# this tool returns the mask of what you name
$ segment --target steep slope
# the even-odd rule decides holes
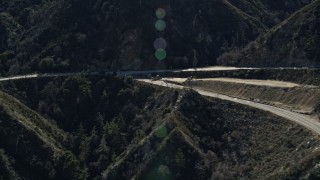
[[[223,56],[219,58],[219,64],[226,64],[247,65],[238,61],[238,50],[260,35],[264,34],[271,27],[277,24],[313,0],[289,0],[285,1],[257,0],[223,0],[219,1],[193,0],[174,1],[170,0],[159,2],[154,0],[150,1],[137,0],[129,1],[94,0],[89,2],[84,0],[63,0],[55,1],[43,0],[31,1],[14,0],[0,2],[0,75],[16,74],[34,71],[68,71],[73,70],[78,71],[92,69],[143,69],[182,68],[196,66],[215,65],[217,57],[224,53],[236,49],[236,51]],[[270,31],[271,34],[280,34],[272,38],[267,35],[270,42],[258,42],[266,45],[274,54],[267,56],[263,55],[264,59],[284,59],[282,64],[301,64],[305,56],[309,59],[316,59],[318,55],[316,54],[317,36],[317,16],[303,11],[304,16],[299,17],[299,12],[283,29],[289,28],[291,32],[276,33],[275,30]],[[167,59],[159,62],[154,56],[155,51],[153,46],[154,40],[161,36],[167,41]],[[162,32],[157,32],[154,27],[156,21],[155,10],[161,6],[167,11],[165,19],[166,29]],[[290,56],[288,50],[279,50],[278,46],[270,48],[272,43],[277,46],[280,41],[284,43],[292,42],[288,49],[298,47]],[[258,65],[268,66],[273,63],[263,62]],[[262,47],[256,50],[268,54]],[[296,62],[292,62],[291,58],[302,59]],[[255,59],[257,55],[249,55],[250,59]],[[304,24],[295,24],[299,21],[305,21]],[[281,36],[285,36],[285,40],[280,40]],[[300,57],[299,53],[305,54]],[[288,33],[293,33],[288,37]],[[293,40],[299,42],[295,44]]]
[[[239,177],[246,179],[279,179],[305,177],[315,177],[317,174],[316,163],[319,158],[319,151],[312,152],[307,158],[297,154],[306,154],[319,145],[316,136],[311,135],[310,142],[307,134],[298,125],[294,125],[283,119],[274,119],[275,117],[263,112],[245,108],[237,105],[223,102],[216,100],[208,101],[194,93],[187,93],[181,97],[178,108],[171,113],[167,118],[166,123],[154,128],[156,130],[150,134],[147,139],[140,142],[136,148],[129,152],[122,158],[117,160],[115,164],[110,166],[102,174],[103,179],[130,179],[132,178],[143,179],[233,179]],[[289,152],[293,154],[289,155],[283,152]],[[298,148],[295,150],[289,150],[293,148]],[[272,134],[272,138],[267,137]],[[144,161],[140,161],[141,157]]]
[[[6,14],[13,16],[13,20],[22,26],[23,30],[13,42],[14,46],[3,45],[3,50],[13,50],[2,55],[2,64],[5,68],[2,73],[16,74],[20,72],[35,70],[51,71],[79,70],[92,68],[119,69],[170,68],[180,68],[192,66],[195,57],[198,66],[215,64],[216,57],[225,51],[222,47],[226,48],[244,45],[266,31],[266,26],[258,20],[250,16],[227,1],[188,0],[180,1],[169,1],[159,2],[154,0],[150,1],[104,1],[100,0],[90,1],[60,0],[62,1],[45,1],[22,10],[33,13],[26,14],[26,19],[22,21],[21,17],[12,6],[2,6],[7,9]],[[167,59],[163,62],[158,62],[154,56],[153,41],[160,36],[164,37],[168,43],[167,52]],[[155,10],[159,7],[164,7],[168,13],[165,19],[168,28],[163,32],[157,32],[153,26],[156,21]],[[2,41],[8,41],[9,36],[4,36]],[[20,2],[13,1],[16,2],[19,6]]]
[[[251,43],[245,48],[239,51],[239,50],[232,51],[224,54],[218,58],[218,63],[223,64],[228,64],[244,66],[269,66],[273,67],[280,66],[320,66],[320,48],[320,35],[319,31],[320,25],[319,21],[320,15],[320,1],[316,0],[297,12],[289,18],[273,28],[267,33]]]
[[[268,113],[237,104],[214,99],[207,99],[194,92],[188,90],[176,91],[136,82],[129,78],[121,79],[110,77],[101,78],[97,77],[88,79],[80,76],[75,77],[50,79],[20,81],[3,85],[6,91],[10,92],[44,116],[54,120],[59,128],[58,132],[68,132],[73,139],[61,144],[64,153],[51,166],[45,167],[52,171],[43,171],[43,175],[49,173],[48,178],[75,179],[216,179],[233,179],[240,177],[247,179],[280,179],[306,177],[318,177],[317,164],[320,157],[318,148],[320,144],[319,138],[311,132],[298,125]],[[15,155],[16,149],[5,147],[0,143],[0,158],[4,160],[0,165],[0,172],[6,177],[21,177],[27,179],[34,176],[21,173],[14,160],[23,167],[28,165],[19,162],[29,160],[30,155],[21,156]],[[24,111],[17,109],[17,114],[24,114],[26,107],[18,103],[7,108],[0,120],[5,130],[10,129],[12,123],[19,123],[11,117],[18,117],[8,112],[16,106],[21,107]],[[57,138],[39,123],[35,123],[42,131],[38,133],[40,139],[47,136]],[[23,146],[22,150],[27,147],[36,155],[42,152],[35,151],[41,147],[34,139],[29,139],[33,146]],[[6,140],[15,144],[16,138],[8,133]],[[34,111],[27,110],[32,115]],[[5,135],[1,127],[0,132]],[[18,134],[25,134],[24,130]],[[20,156],[21,161],[16,160]],[[46,120],[42,118],[41,123]]]
[[[189,82],[192,87],[196,87],[221,94],[225,94],[229,96],[241,98],[241,99],[254,100],[265,103],[280,107],[285,109],[289,109],[297,112],[311,114],[316,113],[316,109],[320,103],[320,89],[316,87],[298,85],[295,87],[277,85],[278,82],[263,81],[253,80],[249,81],[244,79],[238,79],[220,78],[214,79],[201,79]],[[291,83],[285,82],[286,83],[290,84]]]
[[[111,78],[95,79],[89,80],[79,77],[74,77],[65,79],[57,79],[54,81],[43,80],[36,83],[26,83],[22,82],[17,84],[16,88],[21,88],[28,91],[24,93],[19,90],[15,90],[18,97],[27,101],[28,106],[33,107],[46,117],[53,119],[59,128],[71,134],[69,139],[63,145],[64,151],[58,160],[54,161],[54,167],[48,167],[52,172],[52,174],[44,171],[50,177],[41,179],[91,179],[98,178],[104,169],[121,157],[125,152],[135,148],[135,144],[141,140],[152,131],[152,127],[162,123],[166,115],[175,104],[177,96],[177,92],[171,91],[167,91],[143,85],[134,85],[132,80],[128,79],[124,81]],[[5,147],[5,155],[14,160],[19,157],[13,154],[14,150]],[[19,176],[28,179],[33,179],[31,175],[27,175],[20,173],[14,165],[11,175],[17,170]],[[36,149],[41,145],[35,144],[29,148]],[[6,140],[15,142],[13,137],[9,136]],[[46,134],[54,134],[47,130],[42,130]],[[9,124],[3,124],[3,127],[10,128]],[[23,94],[27,95],[28,99],[22,98]],[[21,156],[23,161],[29,158]],[[6,90],[12,91],[14,89],[6,88]],[[10,167],[7,162],[4,166]],[[23,166],[28,166],[24,164],[19,162]],[[7,116],[8,122],[11,122]],[[34,129],[38,129],[37,125]],[[31,96],[35,98],[28,98]]]
[[[268,27],[272,27],[276,25],[282,21],[287,18],[299,9],[313,1],[311,0],[290,0],[284,1],[262,0],[229,0],[230,2],[251,16],[252,16],[258,19]]]
[[[0,92],[0,137],[0,179],[50,179],[59,178],[65,171],[59,169],[59,166],[69,162],[63,159],[65,156],[65,149],[67,145],[66,141],[70,141],[70,136],[44,118],[34,111],[30,109],[14,98],[6,93]],[[76,166],[70,166],[69,168],[70,172],[68,174],[79,171]]]
[[[284,119],[276,117],[265,112],[241,106],[237,104],[225,102],[213,99],[208,101],[191,92],[185,96],[181,102],[180,111],[182,115],[183,124],[189,129],[193,138],[198,140],[199,147],[205,152],[214,151],[218,160],[217,164],[213,166],[213,170],[212,179],[223,178],[231,178],[242,177],[245,179],[274,179],[297,178],[305,176],[309,176],[310,171],[316,171],[316,164],[314,158],[319,159],[319,153],[309,145],[317,141],[313,135],[310,139],[304,136],[303,130],[297,124],[292,124]],[[307,151],[312,151],[309,157],[304,157],[294,153],[303,153]],[[285,155],[288,151],[293,155]],[[318,143],[312,145],[318,146]],[[287,166],[284,164],[292,164]]]

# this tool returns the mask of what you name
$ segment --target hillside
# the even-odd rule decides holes
[[[257,80],[234,79],[230,78],[213,78],[211,79],[198,79],[194,81],[188,83],[189,85],[221,94],[225,94],[232,97],[236,97],[253,101],[259,101],[260,103],[264,103],[283,108],[284,109],[289,109],[292,111],[309,114],[318,113],[317,107],[320,105],[320,89],[314,86],[305,86],[298,84],[292,84],[288,82],[279,81]]]
[[[34,111],[22,104],[16,99],[6,93],[0,92],[0,123],[1,127],[0,132],[1,139],[0,140],[0,179],[52,179],[53,177],[60,178],[66,177],[65,173],[70,170],[69,174],[76,173],[82,174],[78,164],[69,167],[68,163],[71,163],[73,156],[66,151],[67,143],[70,139],[69,134],[61,130]],[[62,169],[58,166],[65,166],[65,169]],[[64,160],[67,156],[72,159]]]
[[[4,89],[20,99],[20,101],[5,93],[1,93],[1,124],[0,135],[7,138],[0,138],[0,179],[32,179],[36,178],[45,179],[128,179],[132,178],[141,179],[201,179],[232,179],[239,177],[246,179],[283,179],[297,177],[306,177],[313,178],[319,175],[316,165],[320,157],[318,149],[320,141],[316,135],[298,125],[292,123],[268,113],[236,104],[214,99],[206,99],[194,92],[169,90],[133,81],[129,78],[123,80],[111,77],[105,78],[85,78],[76,76],[65,78],[19,81],[2,85]],[[15,131],[10,130],[14,125]],[[46,160],[41,159],[46,156]]]
[[[215,64],[214,60],[221,52],[220,48],[225,41],[235,45],[244,45],[266,30],[265,26],[261,23],[224,2],[218,1],[201,1],[189,0],[185,2],[177,1],[158,2],[154,1],[102,1],[67,0],[63,1],[49,1],[41,5],[37,5],[37,9],[33,6],[29,8],[34,12],[25,19],[22,32],[14,39],[10,38],[13,27],[5,26],[8,35],[2,35],[2,50],[12,50],[2,52],[2,66],[11,74],[33,70],[57,71],[70,70],[78,70],[95,68],[114,69],[143,69],[189,67],[192,63],[192,56],[195,49],[199,65]],[[158,62],[154,56],[153,40],[162,35],[168,43],[168,58],[163,62]],[[167,11],[166,21],[167,29],[163,32],[156,32],[154,27],[155,19],[155,10],[159,7],[164,7]],[[4,13],[5,18],[2,22],[8,21],[19,24],[20,18],[12,18],[10,11]],[[7,42],[9,38],[13,41],[13,46]],[[42,66],[42,62],[50,65]]]
[[[309,0],[290,0],[284,1],[256,0],[229,0],[209,1],[205,0],[163,1],[164,2],[136,0],[129,2],[125,1],[95,0],[90,2],[83,0],[67,0],[51,1],[45,0],[29,1],[16,0],[0,2],[0,72],[1,76],[38,71],[44,72],[71,71],[79,71],[93,69],[148,69],[181,68],[221,64],[228,64],[244,66],[277,66],[294,65],[299,66],[316,65],[318,36],[316,29],[318,28],[317,21],[318,16],[306,7],[302,13],[294,13],[298,10],[313,1]],[[157,37],[163,37],[167,42],[166,57],[162,62],[156,59],[153,44]],[[162,32],[158,32],[155,28],[156,17],[155,10],[160,7],[164,8],[167,12],[165,17],[166,29]],[[239,50],[260,36],[260,38],[243,50],[239,55]],[[318,9],[315,2],[312,9]],[[289,43],[288,47],[283,46]],[[295,17],[290,17],[293,13]]]
[[[273,28],[267,33],[261,36],[256,40],[252,42],[246,47],[240,50],[235,50],[224,54],[218,58],[218,63],[222,64],[246,66],[264,66],[268,67],[291,66],[320,66],[320,48],[320,35],[319,31],[320,25],[319,21],[320,15],[320,1],[317,0],[295,13],[289,18]]]
[[[264,0],[229,0],[230,2],[240,9],[245,12],[249,15],[254,17],[270,28],[278,24],[282,21],[289,17],[291,15],[296,11],[313,1],[314,0],[288,0],[284,1]]]
[[[318,120],[320,116],[320,67],[320,55],[320,0],[119,0],[0,0],[0,180],[121,180],[125,179],[158,180],[197,180],[266,179],[270,180],[307,179],[320,179],[320,128]],[[154,71],[135,71],[147,69],[173,69]]]
[[[0,32],[0,66],[2,75],[38,71],[62,71],[96,69],[147,69],[170,68],[182,68],[195,66],[214,65],[218,56],[231,49],[242,47],[260,35],[264,33],[273,25],[304,5],[308,2],[300,3],[293,1],[287,4],[278,4],[285,9],[279,11],[279,7],[268,1],[254,1],[244,0],[239,3],[235,1],[209,1],[204,0],[166,1],[162,2],[150,1],[104,1],[98,0],[92,1],[76,0],[44,1],[24,1],[16,0],[11,2],[4,1],[0,3]],[[159,36],[164,37],[168,43],[167,52],[167,58],[159,63],[154,56],[153,42]],[[167,10],[165,20],[167,29],[163,32],[157,32],[154,27],[155,20],[155,11],[159,6]],[[280,20],[269,23],[274,17]],[[256,9],[264,9],[259,15]],[[267,20],[261,19],[263,15]]]

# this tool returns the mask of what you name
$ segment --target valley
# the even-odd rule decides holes
[[[150,0],[1,0],[0,5],[0,180],[146,180],[231,180],[236,179],[271,180],[320,179],[320,36],[320,0]]]

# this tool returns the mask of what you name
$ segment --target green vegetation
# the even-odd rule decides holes
[[[205,0],[171,1],[162,2],[161,6],[167,11],[165,36],[171,47],[166,49],[167,57],[160,65],[154,56],[154,50],[150,43],[156,38],[154,30],[154,13],[156,7],[161,5],[155,1],[102,1],[70,0],[52,1],[44,0],[30,1],[15,0],[10,2],[6,1],[0,2],[0,60],[0,72],[2,76],[29,72],[58,72],[79,71],[91,69],[145,69],[193,67],[193,59],[197,58],[197,66],[213,65],[217,64],[216,59],[222,54],[231,50],[237,50],[267,32],[270,27],[279,23],[286,18],[296,10],[306,5],[309,1],[292,0],[278,3],[262,0],[237,0],[209,1]],[[316,37],[302,40],[307,42],[305,48],[308,55],[314,57],[316,53],[314,46],[318,41]],[[308,34],[316,35],[312,29]],[[227,60],[219,63],[229,64]]]
[[[320,0],[314,0],[313,2],[296,12],[286,20],[272,28],[269,32],[261,36],[241,50],[237,49],[226,53],[222,55],[218,58],[218,63],[228,65],[268,67],[291,66],[291,67],[312,66],[318,67],[320,63],[319,61],[320,57],[320,34],[318,30],[319,28]]]
[[[60,158],[58,161],[57,168],[58,166],[58,173],[55,178],[58,179],[62,179],[81,180],[86,180],[88,177],[88,173],[86,169],[84,170],[81,169],[79,160],[74,156],[72,152],[68,151],[66,151]]]
[[[206,99],[191,91],[182,91],[166,90],[133,81],[129,79],[118,79],[113,77],[99,78],[87,78],[80,76],[75,77],[19,81],[2,84],[3,89],[21,100],[20,101],[5,93],[1,92],[0,133],[0,174],[6,179],[73,179],[187,179],[191,177],[195,179],[206,179],[222,177],[233,179],[239,177],[246,179],[260,179],[266,177],[274,179],[285,179],[289,177],[308,177],[313,178],[318,176],[317,164],[318,152],[314,150],[320,142],[317,136],[297,125],[262,111],[215,99]]]
[[[181,149],[179,148],[175,156],[175,162],[178,167],[181,168],[185,167],[185,160],[184,155]]]
[[[139,142],[152,127],[153,122],[162,117],[164,109],[169,107],[161,105],[170,102],[170,98],[163,98],[164,102],[157,102],[158,106],[152,103],[157,96],[171,96],[172,92],[167,94],[148,86],[142,85],[136,85],[132,79],[120,80],[109,77],[102,79],[88,79],[80,76],[76,76],[65,79],[59,78],[51,82],[44,79],[38,82],[34,81],[30,84],[21,81],[16,84],[7,84],[6,91],[16,95],[29,106],[37,109],[37,113],[6,93],[0,92],[1,105],[4,111],[0,121],[1,126],[0,135],[5,138],[0,141],[0,147],[10,152],[14,159],[24,157],[17,161],[19,167],[13,166],[20,176],[29,179],[91,179],[99,176],[102,171],[117,160],[119,156],[130,146],[131,142]],[[15,144],[9,144],[17,141],[22,146],[18,154],[14,154]],[[41,157],[23,154],[31,151],[42,156]],[[10,131],[10,127],[18,126],[21,131]],[[31,134],[23,139],[18,137],[24,133]],[[33,142],[32,146],[24,146],[23,142]],[[36,176],[26,172],[36,172],[43,170]],[[50,162],[50,166],[37,167],[46,163],[46,161]],[[149,109],[147,113],[142,113],[145,106]],[[30,169],[22,170],[23,166],[30,166]],[[42,147],[46,147],[37,150],[33,147]],[[45,161],[42,157],[51,157]],[[28,159],[35,159],[29,163]],[[152,118],[152,114],[157,115]]]
[[[0,170],[1,174],[0,178],[1,180],[10,179],[19,179],[19,177],[12,167],[12,160],[8,158],[8,157],[5,153],[3,149],[0,149]]]
[[[228,102],[203,97],[191,90],[176,90],[162,88],[137,82],[131,77],[121,79],[111,76],[97,77],[72,76],[65,78],[47,78],[2,82],[0,88],[0,180],[67,179],[73,180],[100,179],[145,179],[149,180],[194,179],[319,179],[320,142],[319,137],[298,125],[263,111]],[[114,0],[2,0],[0,4],[0,76],[39,72],[43,73],[100,70],[182,68],[221,64],[248,66],[319,66],[319,14],[320,0],[288,0],[284,1],[264,0],[171,0],[160,2],[153,0]],[[298,70],[280,69],[247,70],[214,72],[177,72],[165,73],[169,77],[230,77],[252,79],[271,79],[289,81],[311,85],[320,85],[320,70],[307,68]],[[166,53],[160,52],[158,59],[167,58],[163,61],[157,62],[152,44],[157,36],[155,29],[155,10],[158,6],[166,9],[166,27],[162,34],[168,42]],[[319,114],[320,106],[316,106],[313,111]]]
[[[264,23],[267,26],[271,28],[272,27],[276,25],[285,19],[293,13],[304,6],[311,2],[311,1],[290,0],[284,1],[262,0],[229,0],[229,1],[240,9]]]

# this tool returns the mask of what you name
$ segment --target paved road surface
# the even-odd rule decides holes
[[[194,88],[192,88],[200,94],[205,96],[217,98],[238,103],[267,111],[277,115],[285,118],[301,125],[309,129],[318,134],[320,134],[320,123],[311,118],[310,116],[304,115],[286,110],[272,106],[255,102],[245,100],[231,97],[224,95],[219,94]],[[151,81],[146,79],[142,79],[138,81],[140,81],[148,83],[167,87],[181,89],[185,87],[179,85],[168,83],[161,81]]]
[[[320,134],[320,123],[315,121],[311,117],[282,109],[268,105],[258,103],[240,99],[235,98],[198,89],[194,89],[200,94],[205,96],[217,98],[234,102],[242,104],[247,105],[267,111],[275,114],[297,123],[313,131],[318,134]],[[15,80],[27,79],[47,77],[58,77],[67,76],[82,75],[80,74],[87,75],[99,75],[99,72],[93,72],[89,73],[63,73],[41,74],[32,74],[16,76],[12,77],[0,78],[0,82]],[[177,70],[164,70],[162,71],[126,71],[118,72],[117,75],[120,76],[130,75],[137,74],[148,74],[154,72],[173,72]],[[138,80],[141,81],[152,84],[163,86],[180,89],[185,88],[179,85],[168,83],[161,81],[152,81],[145,79]],[[111,74],[114,72],[106,72],[103,74]],[[218,70],[222,70],[219,67]],[[232,68],[235,70],[238,68]],[[178,70],[181,71],[183,70]]]
[[[0,82],[8,81],[13,80],[31,79],[37,78],[50,77],[57,77],[70,76],[79,75],[82,73],[49,73],[47,74],[32,74],[22,75],[10,77],[0,78]]]
[[[260,69],[262,68],[241,67],[235,67],[217,66],[213,66],[211,67],[195,68],[185,69],[181,69],[161,70],[153,70],[133,71],[119,71],[117,72],[117,76],[121,77],[128,76],[141,75],[145,75],[157,73],[164,73],[169,72],[173,73],[184,72],[205,71],[228,71],[245,70]],[[31,74],[21,75],[10,77],[6,77],[0,78],[0,82],[4,81],[33,78],[50,77],[66,76],[79,75],[101,75],[101,72],[97,71],[92,71],[90,72],[85,72],[65,73],[55,73],[35,74]],[[282,67],[276,68],[270,67],[272,68],[263,68],[266,69],[308,69],[308,68]],[[103,75],[109,74],[113,74],[113,71],[103,71]]]

